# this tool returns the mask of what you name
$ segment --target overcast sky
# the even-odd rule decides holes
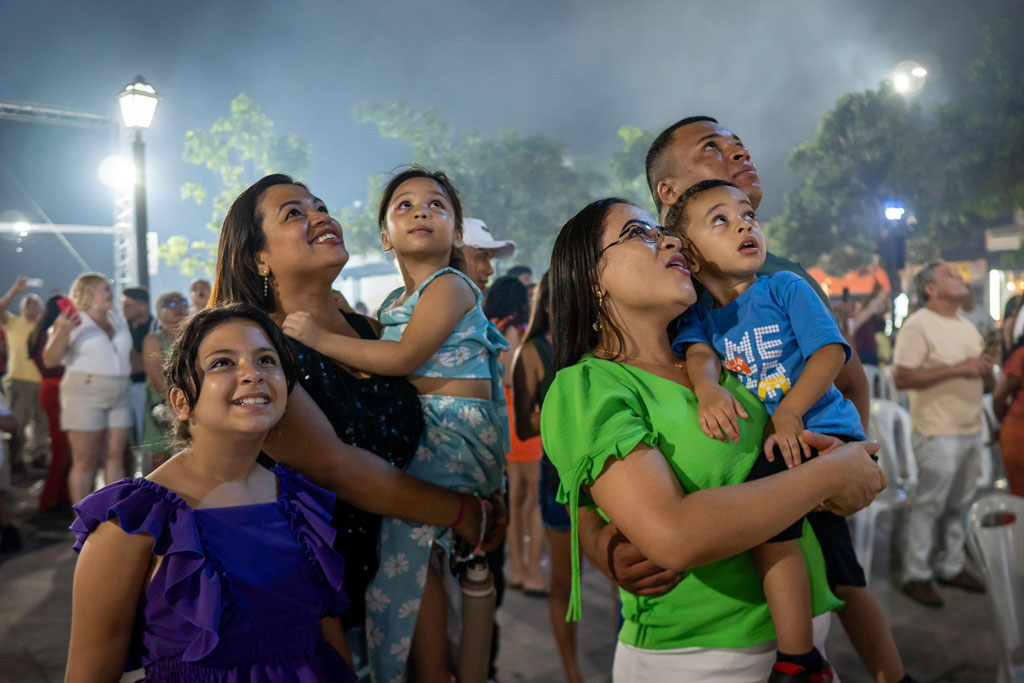
[[[357,102],[407,99],[417,106],[436,106],[445,119],[489,133],[506,126],[567,141],[571,154],[605,158],[618,148],[617,128],[627,122],[655,132],[686,114],[710,114],[735,130],[751,148],[767,193],[761,215],[769,218],[780,210],[783,192],[795,182],[782,166],[792,148],[813,135],[820,118],[842,93],[875,87],[900,60],[916,59],[930,70],[924,97],[943,98],[947,75],[959,72],[973,52],[980,27],[998,17],[1024,17],[1021,0],[958,1],[950,0],[804,0],[681,2],[417,2],[237,1],[137,2],[5,0],[0,6],[0,100],[31,101],[114,115],[116,94],[138,72],[163,95],[147,139],[151,231],[200,235],[211,211],[179,200],[179,186],[187,180],[210,181],[207,173],[180,160],[184,134],[227,114],[230,101],[242,91],[256,98],[281,132],[294,134],[312,144],[314,156],[310,187],[334,207],[365,197],[366,177],[408,160],[408,150],[398,141],[380,139],[374,127],[354,124],[350,111]],[[483,217],[500,232],[500,217]]]

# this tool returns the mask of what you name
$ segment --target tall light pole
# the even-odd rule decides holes
[[[905,266],[905,261],[908,217],[904,203],[900,200],[889,200],[882,203],[882,212],[884,219],[881,225],[879,244],[880,258],[883,269],[890,281],[890,292],[894,296],[902,292],[902,284],[900,278],[900,272]]]
[[[150,126],[159,98],[154,88],[139,75],[117,96],[123,120],[126,127],[135,131],[135,137],[132,145],[135,169],[134,204],[136,241],[137,272],[138,286],[149,288],[147,241],[146,190],[145,167],[145,148],[141,132]]]

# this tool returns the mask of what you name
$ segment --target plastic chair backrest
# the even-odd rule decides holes
[[[881,386],[880,378],[882,374],[881,368],[872,364],[864,364],[863,368],[868,381],[871,398],[885,398],[880,394]]]
[[[971,506],[967,515],[968,545],[980,564],[984,574],[986,586],[994,608],[996,624],[1004,657],[1004,666],[1010,680],[1019,679],[1024,670],[1024,499],[1004,492],[995,492],[982,497]]]
[[[895,401],[897,397],[897,391],[893,382],[887,370],[878,366],[871,364],[864,364],[863,366],[869,385],[871,399],[882,399]]]
[[[871,420],[868,437],[878,440],[882,445],[879,455],[879,461],[891,485],[897,485],[911,493],[916,486],[918,478],[917,464],[913,453],[911,433],[912,427],[910,413],[896,402],[883,399],[871,400]]]
[[[982,404],[982,443],[979,472],[977,480],[977,486],[982,489],[991,487],[994,482],[994,461],[1001,458],[1001,451],[998,440],[990,444],[993,432],[998,430],[999,423],[994,414],[992,394],[984,394]]]

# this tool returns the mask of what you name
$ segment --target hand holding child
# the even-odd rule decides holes
[[[282,324],[282,329],[284,333],[311,348],[318,349],[318,345],[322,340],[326,332],[313,318],[309,313],[301,311],[288,314]]]
[[[774,461],[774,447],[778,446],[788,468],[792,468],[800,464],[804,458],[810,458],[810,449],[803,436],[804,426],[802,416],[785,409],[784,405],[780,405],[771,418],[764,432],[769,435],[764,444],[764,452],[769,462]]]
[[[749,417],[743,406],[735,396],[718,384],[709,386],[698,393],[698,416],[700,427],[706,436],[725,442],[732,441],[739,442],[739,431],[738,416],[745,419]]]

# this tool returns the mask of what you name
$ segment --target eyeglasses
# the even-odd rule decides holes
[[[620,232],[618,239],[614,242],[604,247],[598,254],[598,259],[602,256],[604,252],[612,247],[623,243],[632,237],[638,237],[648,244],[653,244],[659,246],[664,238],[668,233],[666,229],[662,226],[657,224],[653,225],[637,219],[632,219],[626,223]]]
[[[180,300],[178,301],[168,301],[164,303],[163,308],[171,309],[180,308],[187,308],[188,304],[185,300]]]

